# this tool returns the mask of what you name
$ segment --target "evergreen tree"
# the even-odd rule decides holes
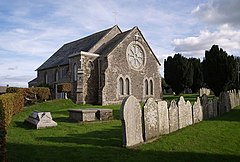
[[[201,59],[193,58],[189,58],[190,63],[191,62],[193,69],[193,83],[191,87],[191,89],[193,93],[197,93],[198,90],[202,87],[203,87],[203,79],[202,66],[200,60]]]
[[[225,91],[231,88],[235,87],[236,77],[236,62],[233,56],[228,56],[228,55],[223,49],[219,49],[218,45],[213,45],[209,51],[205,51],[205,57],[202,63],[204,80],[211,90],[213,91],[216,96],[219,96],[220,92]]]
[[[193,70],[192,65],[188,60],[188,59],[184,57],[180,54],[175,54],[174,57],[169,56],[165,61],[164,59],[164,76],[166,83],[170,85],[172,89],[176,94],[180,94],[184,89],[192,86],[193,82]]]

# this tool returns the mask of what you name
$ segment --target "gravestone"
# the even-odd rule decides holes
[[[206,119],[208,119],[208,111],[207,107],[208,103],[208,99],[207,95],[204,94],[201,98],[201,103],[203,111],[203,117],[204,121]]]
[[[213,118],[213,104],[212,100],[208,100],[207,108],[208,112],[208,116],[209,120],[211,118]]]
[[[193,123],[197,123],[203,120],[203,114],[202,110],[203,112],[201,102],[199,97],[197,97],[197,101],[194,102],[193,109]]]
[[[212,100],[213,104],[212,102],[213,106],[213,117],[217,117],[218,115],[218,101],[216,97],[214,96]]]
[[[230,99],[228,93],[226,92],[221,92],[219,98],[220,98],[219,109],[219,115],[225,114],[224,113],[229,111],[231,107],[230,103]]]
[[[170,104],[169,111],[169,131],[172,132],[173,132],[179,129],[179,118],[178,113],[179,115],[179,109],[177,105],[175,100],[172,100]]]
[[[144,130],[145,140],[147,141],[151,139],[153,139],[159,136],[159,121],[158,110],[158,106],[156,102],[155,102],[153,98],[149,98],[146,102],[144,106]]]
[[[141,107],[137,99],[133,96],[128,96],[130,97],[126,97],[123,101],[120,110],[120,117],[122,124],[122,133],[123,146],[126,147],[133,146],[143,142],[142,123],[142,114]]]
[[[50,112],[43,112],[33,111],[26,120],[25,118],[25,122],[27,122],[33,125],[38,129],[49,127],[56,127],[57,125],[57,123],[56,122],[52,120],[52,117]]]
[[[169,133],[169,118],[168,111],[167,102],[165,101],[159,101],[158,104],[159,124],[159,129],[160,135],[167,134]]]
[[[180,129],[192,124],[192,106],[190,102],[188,100],[186,103],[183,97],[184,96],[181,96],[179,102],[178,100],[179,114],[179,129]]]

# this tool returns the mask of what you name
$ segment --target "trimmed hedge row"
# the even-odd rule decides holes
[[[23,110],[24,104],[23,104],[24,102],[23,95],[19,93],[8,93],[6,94],[0,95],[0,153],[1,161],[7,161],[6,156],[6,138],[7,130],[6,128],[10,123],[13,115]]]
[[[8,126],[11,121],[12,116],[23,110],[24,104],[24,100],[22,94],[18,93],[8,93],[6,94],[0,95],[0,123],[2,123],[4,125]]]
[[[42,87],[28,88],[22,88],[11,87],[7,88],[7,93],[18,93],[22,94],[24,98],[26,103],[28,102],[33,103],[37,102],[38,101],[44,101],[48,99],[49,99],[50,93],[50,89],[46,87]]]
[[[66,92],[71,92],[71,89],[72,87],[70,83],[61,83],[63,84],[59,84],[57,88],[58,92],[59,93],[63,92],[68,93]]]

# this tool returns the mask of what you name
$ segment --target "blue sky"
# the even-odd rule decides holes
[[[65,43],[78,39],[93,33],[113,26],[116,24],[124,31],[130,29],[135,26],[139,27],[154,52],[162,64],[161,71],[163,75],[163,60],[176,53],[181,53],[187,57],[191,57],[204,58],[204,50],[209,50],[213,44],[217,44],[230,54],[236,55],[240,55],[240,12],[239,8],[240,4],[240,0],[193,0],[120,0],[55,0],[0,0],[0,85],[5,85],[27,87],[27,82],[35,78],[36,74],[35,70],[48,58]]]

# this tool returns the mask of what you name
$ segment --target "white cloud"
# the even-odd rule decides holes
[[[240,25],[240,11],[239,9],[240,5],[240,1],[238,0],[212,0],[208,2],[199,5],[191,12],[194,14],[201,20],[210,24],[215,24],[219,25],[226,24],[230,25],[234,27],[239,27]]]
[[[174,39],[173,43],[175,47],[174,51],[181,53],[185,53],[187,55],[194,55],[199,57],[203,57],[204,53],[205,50],[209,50],[213,44],[217,44],[218,45],[230,54],[236,54],[233,52],[238,51],[240,51],[240,30],[235,30],[227,25],[223,25],[217,30],[213,32],[207,31],[209,30],[200,31],[199,35],[194,37],[189,37],[181,39]]]

